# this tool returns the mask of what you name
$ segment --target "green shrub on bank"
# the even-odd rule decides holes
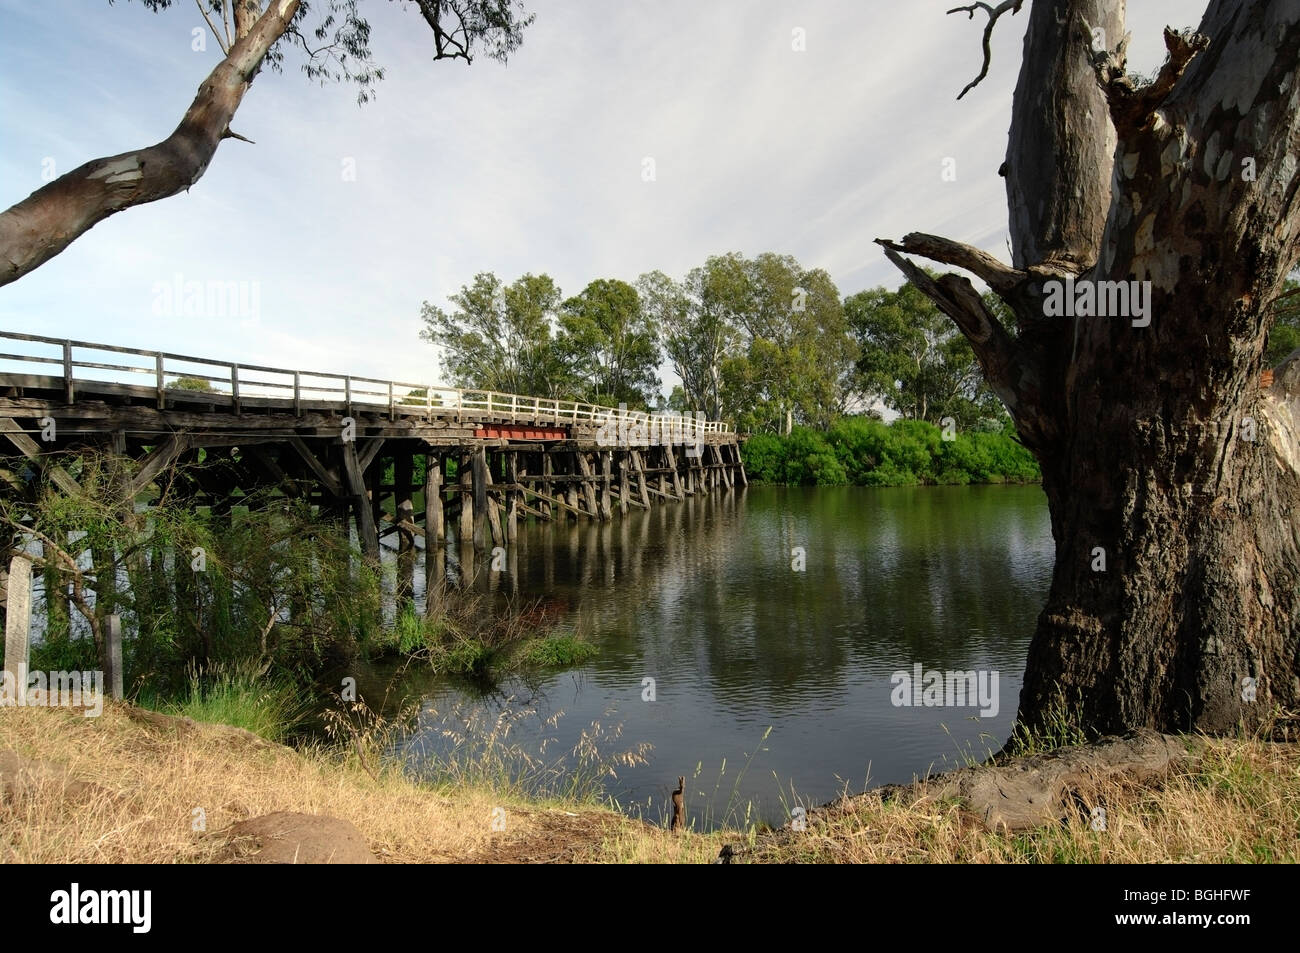
[[[759,434],[744,443],[743,456],[750,480],[760,483],[792,485],[821,485],[902,486],[924,484],[964,485],[969,483],[1034,482],[1042,478],[1032,454],[1015,440],[1010,425],[999,431],[977,431],[958,433],[954,440],[944,441],[941,429],[927,422],[901,419],[891,424],[869,417],[851,417],[842,419],[825,432],[797,426],[787,435]]]
[[[326,674],[364,654],[427,654],[435,669],[476,675],[525,667],[576,664],[595,651],[523,606],[495,608],[473,593],[443,593],[431,618],[400,611],[393,626],[385,625],[383,569],[364,558],[334,514],[271,491],[239,496],[224,514],[196,503],[190,492],[204,469],[213,473],[230,462],[219,460],[182,464],[162,473],[137,497],[124,500],[119,488],[137,471],[135,462],[81,451],[51,459],[77,480],[83,492],[73,497],[30,470],[19,493],[0,495],[0,540],[36,558],[38,597],[32,614],[48,622],[31,645],[32,667],[47,671],[103,670],[103,632],[110,612],[120,617],[123,636],[124,687],[128,697],[152,708],[240,726],[277,741],[297,728],[294,692],[312,692]],[[249,666],[266,677],[248,676]]]
[[[798,485],[812,484],[829,485],[841,485],[851,482],[843,464],[822,433],[798,426],[788,436],[758,435],[748,441],[744,449],[746,469],[751,479],[759,482]]]

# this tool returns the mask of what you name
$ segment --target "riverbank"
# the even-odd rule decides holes
[[[1083,805],[1105,805],[1104,824],[1092,810],[1066,810],[1064,819],[1017,831],[990,830],[975,810],[974,790],[993,767],[967,768],[965,786],[894,789],[853,796],[807,811],[803,829],[673,834],[613,812],[592,798],[536,800],[501,792],[510,786],[490,783],[419,785],[393,765],[382,764],[360,743],[295,751],[238,729],[157,715],[131,706],[110,703],[98,719],[55,708],[0,710],[0,862],[59,863],[190,863],[256,861],[260,852],[284,847],[284,830],[307,823],[288,860],[374,860],[387,863],[492,862],[710,862],[725,848],[739,862],[1294,862],[1300,859],[1300,745],[1255,739],[1191,739],[1162,772],[1093,773]],[[297,813],[337,819],[302,822]]]

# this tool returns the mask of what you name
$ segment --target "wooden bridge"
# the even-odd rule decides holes
[[[106,449],[137,461],[124,492],[134,500],[169,466],[198,460],[221,460],[222,466],[193,467],[196,504],[227,512],[244,495],[272,487],[318,506],[323,517],[352,523],[366,555],[377,558],[387,538],[396,534],[399,553],[413,551],[417,537],[440,549],[450,521],[461,544],[477,552],[514,543],[521,518],[611,520],[615,514],[697,494],[748,485],[735,432],[722,423],[688,415],[650,414],[562,400],[270,367],[0,331],[0,436],[67,492],[80,492],[76,482],[50,455],[90,447]],[[0,480],[21,488],[23,481],[0,463]],[[431,581],[436,581],[443,560],[427,560]],[[421,487],[415,486],[416,457],[423,457]],[[423,490],[422,513],[413,508],[417,488]]]

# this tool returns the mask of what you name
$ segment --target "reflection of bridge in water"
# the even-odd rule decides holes
[[[352,522],[365,554],[376,559],[383,541],[392,536],[410,574],[417,538],[436,545],[436,558],[426,560],[426,584],[431,592],[445,573],[444,545],[452,521],[465,566],[499,546],[511,560],[521,519],[610,521],[615,515],[747,484],[736,434],[722,423],[684,415],[636,413],[578,402],[267,367],[0,331],[0,435],[67,493],[80,491],[72,476],[48,460],[50,454],[87,448],[105,449],[137,461],[123,493],[132,500],[167,468],[203,458],[223,465],[192,468],[195,504],[227,512],[244,495],[271,488],[316,505],[323,518]],[[417,492],[424,497],[420,513],[414,507]]]

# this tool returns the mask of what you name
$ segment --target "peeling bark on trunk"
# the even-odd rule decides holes
[[[123,209],[169,197],[189,188],[203,175],[222,139],[232,137],[229,124],[266,54],[287,29],[299,7],[299,0],[274,0],[255,21],[249,7],[238,5],[234,17],[242,32],[224,60],[207,77],[177,128],[169,137],[154,146],[88,162],[62,176],[0,214],[0,286],[16,280],[63,251],[70,243],[104,219]]]
[[[1084,22],[1116,43],[1124,36],[1124,0],[1083,0],[1067,3],[1035,1],[1031,8],[1010,131],[1005,174],[1015,255],[1013,263],[1020,269],[1032,264],[1075,273],[1093,263],[1111,199],[1110,172],[1116,143],[1114,131],[1106,120],[1107,105],[1089,61],[1079,53],[1084,49]],[[1026,182],[1036,183],[1036,189],[1024,188]]]
[[[1275,707],[1300,708],[1300,441],[1300,357],[1280,368],[1268,393],[1259,387],[1270,302],[1296,261],[1300,96],[1294,72],[1300,57],[1300,5],[1293,0],[1213,0],[1195,37],[1166,33],[1171,60],[1151,84],[1139,88],[1123,73],[1123,0],[1040,0],[1034,5],[1016,97],[1007,167],[1014,269],[956,243],[919,234],[885,244],[887,253],[969,336],[982,368],[1042,466],[1057,552],[1051,590],[1030,649],[1019,713],[1022,722],[1037,726],[1059,698],[1097,731],[1143,728],[1226,731],[1263,724]],[[1150,282],[1149,326],[1123,316],[1046,317],[1045,282],[1064,274],[1083,282]],[[979,304],[969,282],[952,274],[931,281],[899,252],[918,254],[965,268],[988,282],[1015,312],[1019,334],[1012,338]],[[1109,52],[1089,53],[1090,28],[1101,25]]]

